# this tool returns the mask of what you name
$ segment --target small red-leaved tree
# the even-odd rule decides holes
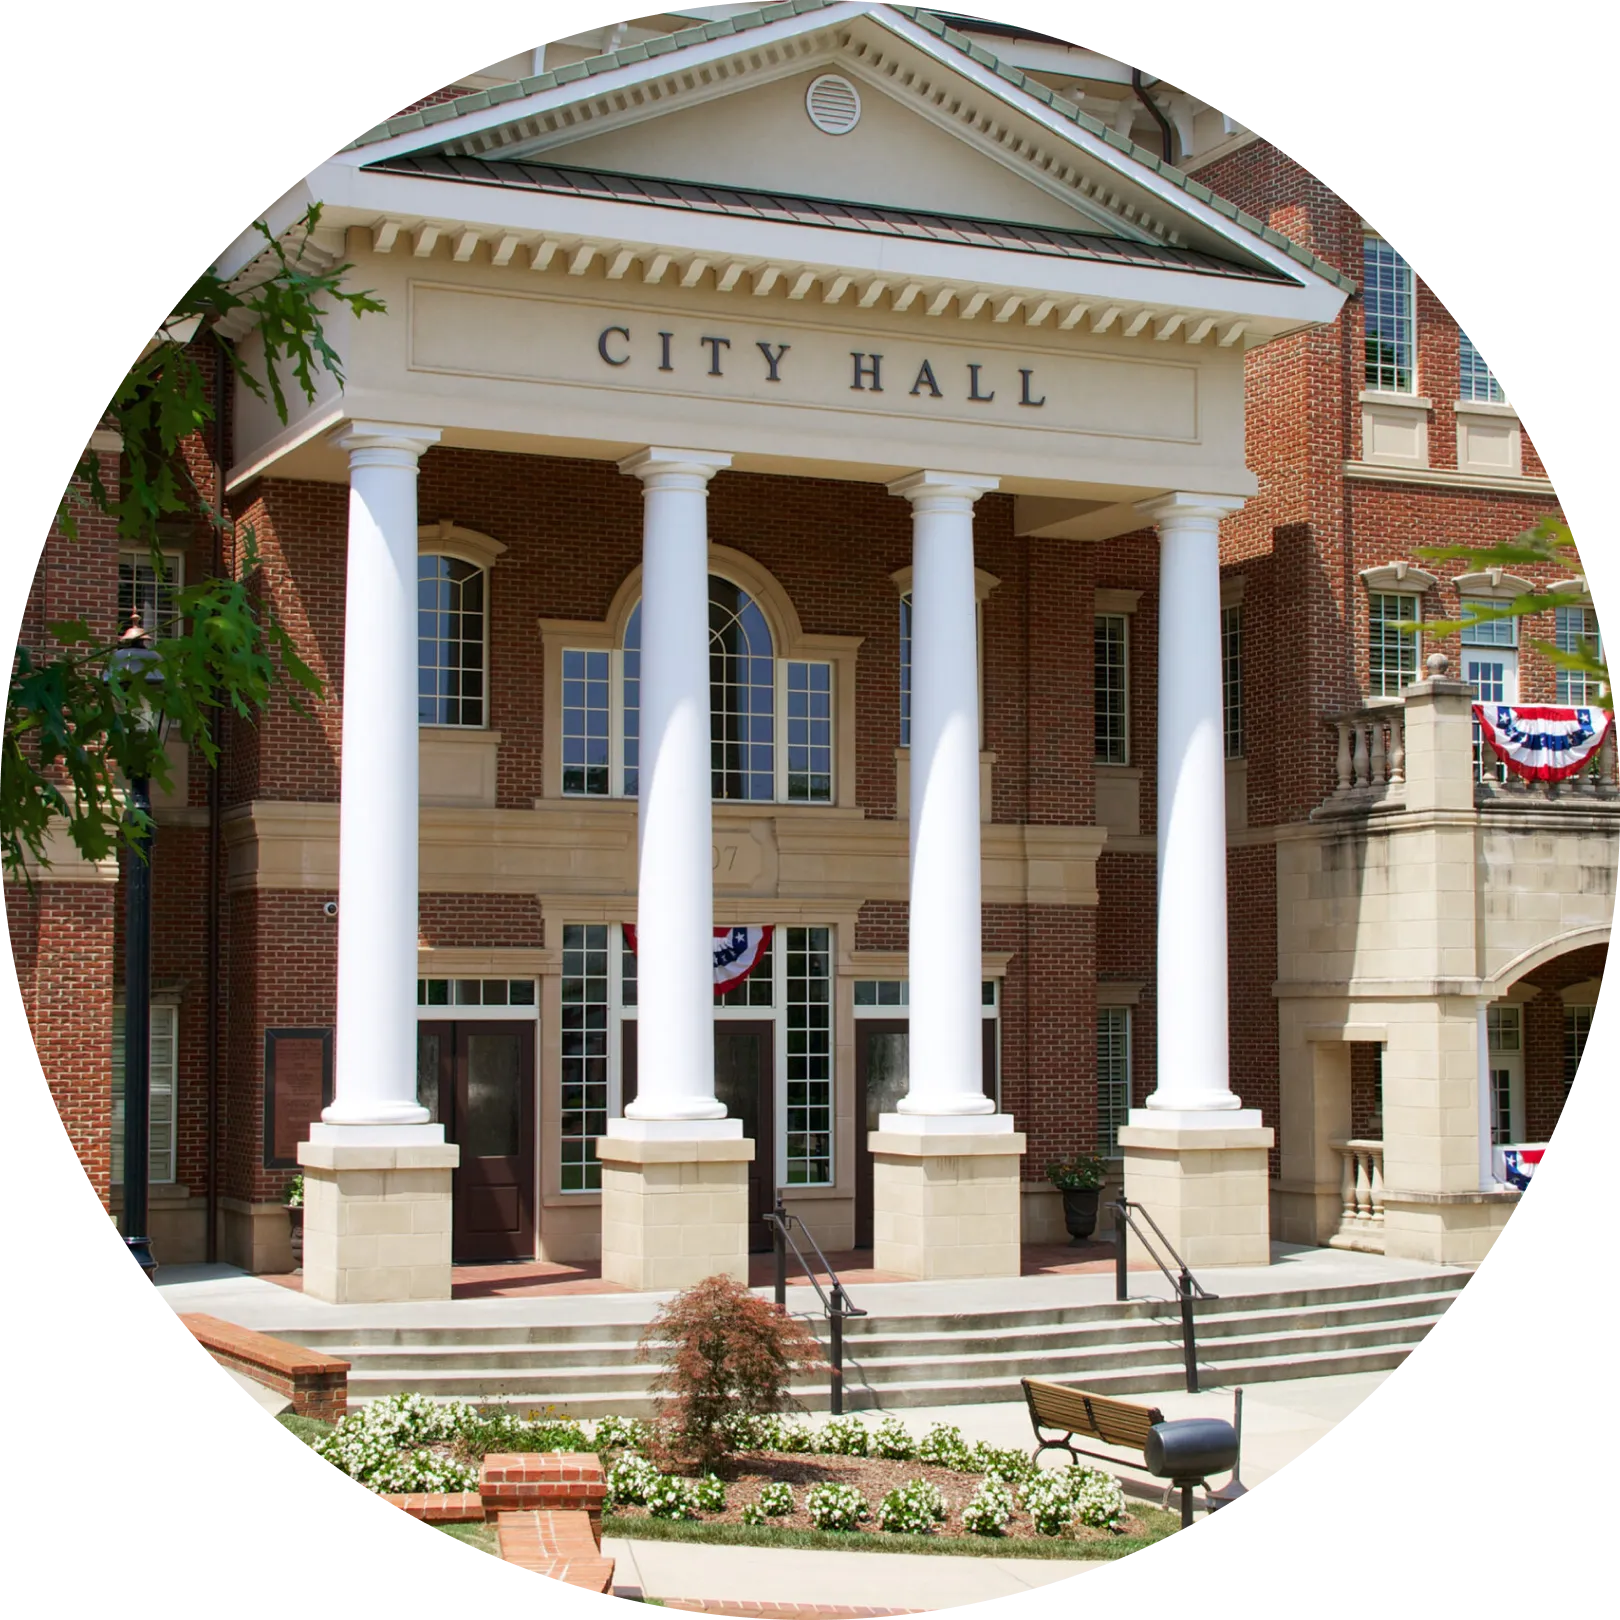
[[[790,1378],[824,1365],[817,1342],[804,1324],[725,1275],[715,1275],[690,1286],[662,1308],[644,1331],[638,1350],[640,1360],[660,1356],[665,1363],[651,1386],[662,1398],[654,1440],[661,1462],[710,1471],[722,1464],[729,1449],[723,1423],[730,1414],[759,1415],[779,1410],[789,1399]]]

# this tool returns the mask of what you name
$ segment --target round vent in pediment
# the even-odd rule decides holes
[[[846,134],[856,126],[861,116],[861,101],[855,86],[845,77],[825,73],[813,80],[806,93],[806,110],[811,121],[821,132],[835,136]]]

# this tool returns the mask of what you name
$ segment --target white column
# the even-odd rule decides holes
[[[712,792],[708,604],[707,485],[714,474],[730,464],[729,455],[649,447],[619,463],[621,472],[640,478],[644,491],[643,578],[641,629],[637,932],[637,989],[640,1030],[638,1093],[612,1134],[673,1134],[683,1137],[740,1133],[714,1095],[712,938],[713,920]]]
[[[909,1090],[897,1106],[900,1115],[947,1118],[989,1115],[1011,1128],[1010,1117],[997,1115],[982,1086],[981,821],[973,509],[978,497],[999,485],[995,478],[923,470],[889,486],[890,492],[910,500],[913,512],[911,755],[910,769]]]
[[[1158,525],[1161,547],[1159,583],[1157,722],[1157,1087],[1144,1110],[1132,1110],[1131,1124],[1259,1126],[1259,1110],[1244,1110],[1229,1084],[1224,728],[1220,639],[1219,521],[1243,504],[1240,498],[1177,493],[1137,507]]]
[[[401,1140],[442,1139],[442,1126],[424,1132],[429,1115],[416,1098],[416,987],[418,942],[417,479],[419,457],[440,438],[436,429],[356,421],[337,440],[350,458],[342,723],[337,1013],[334,1101],[321,1115],[326,1127],[369,1127],[367,1141],[386,1142],[389,1127],[413,1127]],[[319,1125],[312,1128],[311,1141],[339,1140]]]

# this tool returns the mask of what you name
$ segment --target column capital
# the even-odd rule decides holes
[[[998,489],[1000,481],[998,477],[936,470],[919,470],[887,485],[889,494],[908,499],[916,509],[970,510],[982,494]]]
[[[1221,519],[1240,509],[1246,502],[1246,497],[1188,492],[1173,492],[1136,504],[1136,512],[1161,527],[1179,523],[1201,522],[1218,524]]]
[[[413,464],[441,438],[441,430],[422,426],[357,420],[344,423],[333,437],[335,445],[349,454],[351,465],[402,464],[406,458]]]
[[[648,446],[617,462],[620,473],[639,478],[647,488],[669,488],[704,489],[714,474],[731,466],[732,456],[727,453]]]

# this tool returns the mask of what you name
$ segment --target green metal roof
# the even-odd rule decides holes
[[[405,135],[429,131],[439,124],[704,43],[741,34],[798,16],[829,9],[844,0],[786,0],[754,11],[688,28],[487,90],[478,91],[386,121],[351,142],[348,151]],[[927,10],[905,5],[889,7],[1008,83],[1178,187],[1197,200],[1346,292],[1357,291],[1355,280],[1145,148],[1117,132],[1017,68],[1005,63]]]

